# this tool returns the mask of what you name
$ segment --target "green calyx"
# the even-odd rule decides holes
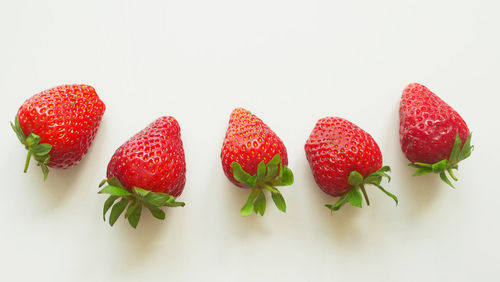
[[[116,221],[125,210],[125,217],[133,228],[137,227],[142,211],[143,206],[147,208],[155,218],[163,220],[165,218],[165,214],[161,207],[173,207],[184,206],[185,202],[177,202],[173,196],[163,193],[152,192],[138,187],[134,187],[132,192],[123,187],[117,178],[113,177],[114,178],[105,179],[100,183],[99,188],[106,184],[108,184],[97,193],[110,195],[104,204],[103,213],[103,219],[106,220],[106,214],[110,208],[111,212],[109,218],[109,223],[112,227]]]
[[[339,210],[345,203],[349,203],[353,206],[361,208],[362,206],[362,201],[363,195],[368,206],[370,204],[369,199],[364,185],[371,184],[378,188],[383,192],[390,197],[398,204],[398,198],[394,195],[383,188],[380,184],[383,177],[387,178],[389,183],[391,178],[387,173],[391,171],[390,166],[385,166],[380,169],[364,178],[360,173],[356,171],[352,171],[349,176],[348,182],[352,187],[352,189],[344,195],[334,204],[330,204],[324,205],[333,212]]]
[[[12,122],[10,123],[12,128],[16,134],[20,142],[24,145],[28,152],[25,164],[24,171],[26,174],[32,155],[37,162],[37,165],[40,166],[44,176],[44,180],[48,177],[49,170],[47,166],[50,160],[50,152],[52,148],[52,145],[45,143],[40,143],[40,136],[33,133],[31,133],[26,137],[20,126],[18,117],[16,116],[14,125]]]
[[[234,179],[241,183],[248,185],[251,189],[251,192],[245,204],[241,209],[240,212],[242,216],[249,216],[253,211],[254,213],[264,215],[266,207],[266,197],[263,191],[268,190],[271,194],[272,199],[277,208],[282,212],[286,212],[286,204],[282,195],[276,186],[288,186],[293,184],[294,180],[293,173],[288,167],[283,165],[280,154],[276,154],[267,164],[263,161],[260,162],[258,166],[256,175],[251,175],[243,170],[240,164],[234,161],[231,165]]]
[[[449,158],[440,161],[433,164],[423,163],[411,163],[408,165],[417,169],[412,176],[418,176],[430,173],[437,173],[444,182],[453,188],[455,188],[446,174],[447,172],[451,178],[455,181],[459,179],[453,174],[453,169],[458,170],[458,163],[463,160],[470,156],[474,147],[471,143],[471,133],[467,138],[465,142],[462,147],[462,142],[460,137],[458,133],[456,135],[454,144]]]

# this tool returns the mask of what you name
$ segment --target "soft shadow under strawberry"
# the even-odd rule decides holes
[[[148,262],[150,256],[158,246],[160,240],[165,237],[162,235],[178,232],[183,228],[180,227],[172,226],[171,219],[175,216],[167,211],[163,224],[159,224],[157,219],[149,214],[142,216],[140,224],[134,232],[130,232],[130,227],[126,221],[117,222],[114,228],[110,228],[110,232],[112,232],[119,237],[120,244],[118,247],[121,251],[117,253],[116,259],[123,262],[119,264],[122,269],[125,265],[128,268],[141,268],[144,264]],[[175,254],[179,252],[178,248],[182,248],[181,244],[173,244],[168,246],[168,253]]]
[[[235,236],[241,237],[242,239],[247,236],[252,236],[252,233],[260,233],[264,234],[270,231],[266,227],[265,222],[258,219],[262,216],[254,213],[251,215],[243,218],[238,212],[241,208],[241,203],[246,201],[248,197],[248,189],[240,188],[236,190],[232,182],[224,181],[225,182],[221,189],[227,192],[222,194],[228,199],[222,199],[221,202],[228,203],[223,206],[228,210],[225,214],[228,218],[228,225],[236,232]],[[278,210],[273,212],[279,212]]]
[[[362,235],[362,226],[359,225],[359,217],[363,215],[362,210],[354,207],[348,206],[335,212],[331,212],[323,206],[332,201],[332,197],[324,193],[318,193],[316,185],[311,174],[311,178],[308,186],[303,188],[306,189],[311,190],[311,196],[314,204],[312,206],[317,217],[314,219],[319,227],[322,233],[331,234],[332,242],[337,242],[346,243],[350,242],[354,243],[360,240]]]
[[[33,186],[42,186],[41,189],[34,189],[40,194],[38,198],[47,200],[47,207],[50,207],[50,209],[55,209],[63,205],[63,204],[70,196],[72,194],[76,193],[76,189],[71,189],[75,183],[79,183],[79,180],[84,170],[83,166],[80,166],[67,169],[55,169],[51,170],[51,175],[53,175],[41,184],[40,183],[39,176],[35,173],[31,176],[33,179]]]
[[[404,186],[400,186],[399,192],[411,217],[415,218],[422,217],[431,206],[437,203],[439,196],[442,192],[442,189],[439,189],[439,186],[447,186],[440,179],[432,175],[427,175],[416,177],[411,174],[414,169],[410,167],[404,167],[403,162],[399,166],[401,171],[399,175],[401,175],[400,183],[404,183]]]

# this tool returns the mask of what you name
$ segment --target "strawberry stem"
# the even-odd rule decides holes
[[[26,160],[24,169],[24,173],[26,173],[28,169],[30,161],[32,154],[32,150],[30,149],[29,148]]]
[[[368,206],[370,205],[369,198],[365,189],[364,185],[362,184],[360,184],[360,188],[364,196],[366,202]]]

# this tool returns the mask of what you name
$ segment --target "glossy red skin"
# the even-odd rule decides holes
[[[132,191],[133,187],[137,187],[155,192],[165,193],[176,197],[180,195],[184,189],[186,168],[185,163],[185,157],[180,132],[180,128],[178,123],[173,117],[168,116],[159,118],[131,138],[116,150],[108,165],[107,172],[107,178],[115,177],[120,181],[123,186]]]
[[[228,127],[222,148],[221,154],[222,166],[225,174],[230,181],[239,187],[244,188],[249,188],[247,185],[240,183],[234,179],[231,166],[231,162],[237,162],[242,166],[243,170],[252,175],[256,175],[258,165],[262,160],[267,164],[275,155],[279,153],[281,157],[283,165],[288,165],[287,152],[283,143],[279,137],[265,124],[256,116],[247,110],[242,108],[237,108],[231,113]]]
[[[334,117],[325,117],[318,121],[305,145],[306,156],[308,160],[316,182],[321,189],[326,193],[332,196],[341,196],[347,193],[352,187],[348,182],[349,175],[353,171],[357,171],[364,177],[378,170],[382,167],[382,157],[381,152],[377,144],[369,134],[354,124],[342,118]]]
[[[412,83],[407,86],[403,93],[401,98],[399,114],[400,114],[400,142],[402,151],[410,162],[419,162],[432,164],[449,158],[455,139],[457,131],[463,144],[470,133],[468,128],[465,122],[459,114],[445,102],[423,85]]]
[[[61,168],[68,168],[77,164],[87,152],[94,139],[103,115],[105,111],[105,105],[99,98],[92,86],[84,85],[62,85],[44,91],[33,96],[24,102],[18,111],[17,115],[21,128],[26,136],[32,133],[40,136],[40,143],[47,143],[52,145],[52,149],[50,152],[50,161],[47,165],[50,167]]]

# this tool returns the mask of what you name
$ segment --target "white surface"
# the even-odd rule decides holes
[[[0,258],[2,281],[499,281],[500,246],[498,164],[498,119],[500,60],[498,1],[183,1],[24,1],[0,1],[0,79],[2,135],[2,186]],[[135,231],[122,219],[112,228],[100,218],[105,197],[97,194],[97,184],[105,175],[107,163],[117,147],[160,115],[175,115],[181,126],[187,161],[187,184],[181,198],[187,207],[168,210],[166,222],[159,222],[146,213]],[[27,175],[22,173],[25,152],[8,125],[24,100],[37,92],[64,83],[87,83],[94,86],[108,107],[94,145],[79,166],[65,171],[52,170],[46,183],[36,165],[32,164]],[[318,118],[330,115],[344,116],[372,134],[384,153],[384,163],[393,166],[393,181],[386,187],[398,195],[401,203],[396,208],[392,200],[374,189],[369,190],[373,205],[362,209],[347,206],[332,216],[323,204],[335,202],[316,187],[303,152],[303,145]],[[460,165],[458,188],[452,191],[435,176],[412,178],[398,143],[398,105],[401,91],[410,82],[422,82],[460,112],[473,132],[474,154]],[[219,155],[230,111],[239,105],[259,115],[284,140],[296,181],[292,188],[282,188],[289,208],[285,215],[269,204],[265,216],[239,217],[239,211],[248,193],[231,185],[222,172]]]

